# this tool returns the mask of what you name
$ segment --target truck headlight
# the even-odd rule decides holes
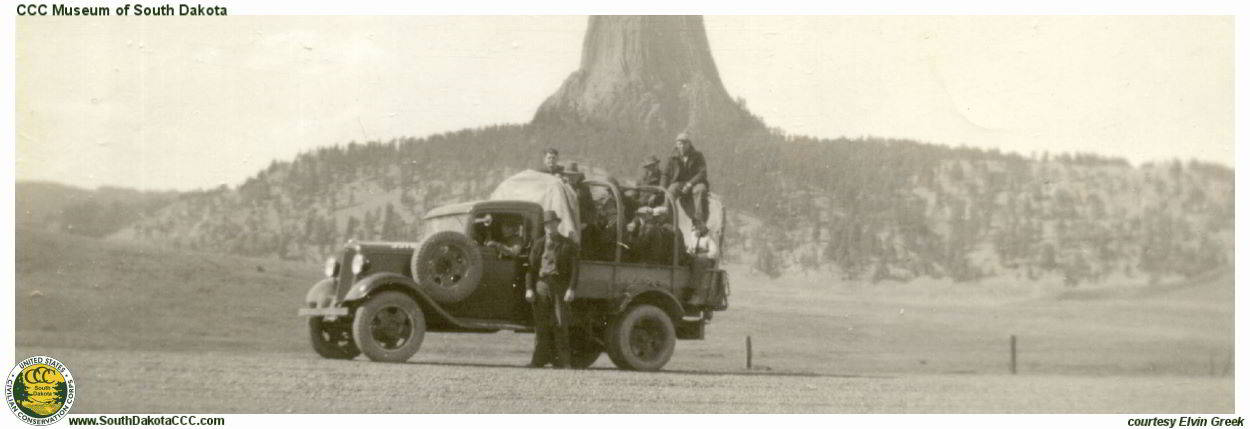
[[[324,268],[324,272],[327,278],[333,278],[337,276],[339,272],[340,266],[339,262],[333,257],[331,257],[326,260]]]
[[[367,262],[363,254],[358,253],[352,258],[351,268],[353,275],[358,275],[364,271],[367,266]]]

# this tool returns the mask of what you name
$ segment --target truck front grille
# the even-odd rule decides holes
[[[351,247],[347,247],[343,251],[339,260],[340,265],[337,286],[335,296],[337,302],[341,302],[347,293],[353,285],[355,281],[355,277],[351,270],[351,261],[354,257],[356,253],[355,249]]]

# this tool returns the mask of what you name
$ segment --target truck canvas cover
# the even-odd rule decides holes
[[[529,201],[539,204],[545,210],[552,210],[560,217],[561,222],[558,229],[560,233],[580,243],[579,219],[577,211],[577,196],[575,191],[560,178],[553,175],[532,170],[525,170],[510,177],[501,182],[491,194],[488,200],[512,200]]]

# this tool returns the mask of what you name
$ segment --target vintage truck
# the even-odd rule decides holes
[[[325,278],[311,287],[298,314],[307,317],[312,347],[320,356],[333,359],[351,359],[362,353],[373,361],[405,362],[419,350],[425,332],[487,333],[500,331],[533,332],[531,308],[524,298],[524,280],[529,259],[488,244],[508,227],[528,243],[542,234],[541,217],[553,199],[549,198],[497,199],[448,205],[434,209],[425,214],[420,242],[348,242],[339,255],[326,261]],[[590,367],[605,350],[615,365],[625,370],[659,371],[671,358],[677,339],[702,339],[714,312],[728,309],[729,279],[715,264],[700,263],[701,271],[696,273],[684,243],[692,224],[672,194],[658,187],[620,188],[614,180],[587,179],[574,186],[545,184],[566,197],[565,212],[574,212],[566,227],[583,243],[575,280],[570,335],[573,368]],[[672,247],[659,260],[653,255],[640,255],[616,237],[624,237],[639,195],[657,196],[646,200],[671,212]],[[698,301],[690,297],[696,282],[703,282],[706,293]],[[707,231],[715,240],[723,239],[723,224]],[[724,212],[715,204],[718,224]]]

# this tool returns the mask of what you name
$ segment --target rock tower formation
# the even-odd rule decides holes
[[[694,132],[730,129],[759,123],[748,112],[733,101],[723,86],[711,53],[702,18],[698,16],[591,16],[585,37],[580,68],[569,76],[558,91],[541,105],[534,119],[535,123],[562,123],[631,130],[654,134],[674,134],[684,131]]]

